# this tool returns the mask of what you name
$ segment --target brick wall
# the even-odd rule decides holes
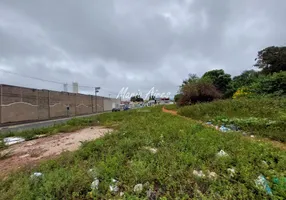
[[[7,85],[0,85],[0,124],[12,122],[31,121],[44,120],[56,118],[70,117],[72,116],[90,114],[98,112],[102,112],[106,109],[111,110],[110,101],[108,106],[104,106],[104,103],[108,98],[98,96],[96,97],[91,95],[77,94],[65,92],[61,92],[45,90],[40,90]]]

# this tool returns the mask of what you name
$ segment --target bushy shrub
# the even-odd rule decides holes
[[[282,96],[286,95],[286,72],[275,73],[272,75],[261,75],[256,78],[250,85],[241,87],[236,90],[232,97],[234,99],[242,97],[253,98],[265,97]]]
[[[247,87],[243,87],[239,88],[235,93],[234,92],[233,99],[237,99],[238,98],[250,96],[251,92],[249,88]]]
[[[262,95],[272,94],[278,96],[285,95],[286,93],[286,71],[281,72],[277,73],[272,74],[274,75],[262,76],[256,81],[256,82],[251,85],[251,89],[254,93]]]
[[[240,88],[244,87],[248,87],[256,81],[259,77],[259,72],[252,70],[246,70],[241,74],[237,76],[233,77],[232,81],[230,83],[227,87],[227,91],[224,93],[224,97],[226,98],[230,98],[233,97],[234,93]]]
[[[194,104],[200,102],[208,102],[222,97],[222,95],[216,88],[213,84],[209,82],[202,79],[199,79],[199,80],[191,82],[188,83],[183,86],[181,90],[181,97],[178,102],[178,103],[181,107],[183,105],[187,105]]]

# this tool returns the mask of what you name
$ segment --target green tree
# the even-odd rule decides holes
[[[252,91],[253,92],[260,95],[273,95],[277,96],[286,95],[286,71],[282,72],[282,71],[278,73],[274,73],[273,75],[262,76],[255,82],[250,86],[250,88]]]
[[[232,81],[230,83],[227,88],[226,92],[224,94],[225,97],[228,98],[232,97],[235,92],[240,88],[244,87],[245,86],[249,86],[257,80],[260,75],[259,72],[258,72],[254,70],[246,70],[240,75],[233,77]]]
[[[139,95],[135,96],[132,96],[130,99],[130,101],[135,102],[143,102],[144,101],[143,98],[139,97],[141,96]]]
[[[174,97],[174,101],[177,102],[178,102],[182,95],[183,94],[176,94]]]
[[[211,81],[216,88],[222,93],[225,93],[229,84],[230,84],[231,80],[231,75],[224,72],[224,70],[220,69],[218,70],[212,70],[205,73],[202,77],[203,79]]]
[[[136,97],[134,96],[133,95],[130,99],[130,101],[135,102],[136,101]]]
[[[256,64],[255,62],[254,66],[259,68],[263,74],[271,74],[275,72],[286,71],[286,47],[284,46],[280,47],[274,46],[270,46],[258,52],[258,55],[256,59],[255,58]]]
[[[200,78],[195,74],[189,74],[187,79],[183,80],[183,82],[181,86],[179,87],[181,88],[185,85],[189,83],[191,83],[199,81]]]
[[[149,100],[155,100],[157,98],[153,95],[150,95],[149,98]]]

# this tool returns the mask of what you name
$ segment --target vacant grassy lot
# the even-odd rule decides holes
[[[147,190],[150,199],[249,199],[265,199],[269,198],[280,199],[286,199],[286,185],[272,182],[273,177],[281,178],[286,176],[286,153],[263,143],[247,141],[241,138],[240,134],[231,133],[225,134],[198,124],[192,124],[187,120],[161,112],[161,107],[154,108],[104,114],[89,120],[97,121],[108,126],[116,125],[114,133],[92,142],[84,143],[81,149],[75,152],[62,155],[59,159],[43,162],[40,166],[17,173],[0,182],[0,199],[116,199],[147,199]],[[263,189],[256,186],[255,181],[260,174],[268,178],[269,185],[272,191],[272,197]],[[98,189],[91,189],[91,184],[96,176],[99,181]],[[202,170],[206,177],[201,178],[193,174],[193,170]],[[118,191],[114,193],[114,187],[110,187],[113,179],[117,180]],[[143,190],[134,192],[135,184],[143,184]],[[221,149],[229,155],[224,157],[216,156]],[[29,177],[36,171],[44,174],[40,177]],[[212,178],[207,178],[208,170],[214,173]],[[234,168],[234,173],[230,175],[229,168]]]
[[[239,126],[243,130],[255,135],[259,135],[267,137],[284,142],[286,142],[286,98],[275,99],[271,99],[263,98],[261,99],[249,99],[227,100],[222,100],[209,103],[205,103],[197,104],[192,106],[188,106],[180,108],[178,112],[181,115],[192,118],[198,120],[211,121],[215,124],[221,125],[223,124],[228,125],[233,124]]]

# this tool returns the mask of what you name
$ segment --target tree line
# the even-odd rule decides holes
[[[279,47],[275,46],[270,46],[258,52],[254,66],[257,70],[246,70],[239,75],[232,78],[230,74],[225,73],[223,69],[212,70],[207,72],[201,77],[199,77],[195,74],[189,74],[188,78],[184,80],[177,94],[174,98],[178,105],[188,105],[200,102],[206,102],[218,99],[225,98],[223,99],[232,98],[249,97],[249,98],[261,96],[266,96],[270,97],[279,96],[286,96],[286,47],[284,46]]]

